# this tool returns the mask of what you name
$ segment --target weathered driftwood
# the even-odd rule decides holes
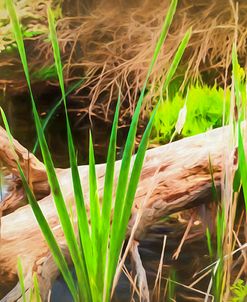
[[[132,229],[138,209],[148,195],[149,197],[145,204],[141,220],[136,233],[136,239],[140,238],[147,228],[166,215],[210,200],[212,183],[209,165],[209,156],[213,168],[214,178],[216,186],[220,187],[223,154],[229,140],[229,127],[224,127],[205,133],[147,151],[139,185],[136,195],[128,232]],[[48,249],[29,205],[25,205],[17,210],[2,217],[1,226],[0,267],[0,292],[16,284],[16,270],[17,256],[21,258],[26,277],[31,275],[31,271],[38,271],[43,297],[47,296],[47,289],[58,272],[51,263]],[[40,206],[64,249],[67,254],[64,240],[58,220],[52,197],[49,195],[39,201]],[[30,156],[29,165],[30,182],[36,191],[40,184],[42,189],[49,190],[43,165],[34,156]],[[67,203],[73,202],[72,182],[70,169],[60,170],[56,171]],[[15,165],[8,143],[4,138],[5,133],[1,129],[0,146],[0,157],[14,174],[18,174]],[[80,166],[79,170],[85,194],[85,200],[88,201],[88,166]],[[97,171],[99,190],[102,195],[105,165],[97,165]],[[21,296],[17,286],[3,301],[15,301]],[[27,156],[19,144],[15,142],[19,156],[22,160],[23,167],[27,167]],[[116,179],[120,168],[121,161],[117,161],[116,166]],[[3,149],[2,138],[5,144]]]
[[[50,190],[47,181],[47,177],[44,165],[31,153],[25,148],[14,139],[14,142],[15,151],[17,155],[22,168],[25,173],[30,185],[32,188],[37,198],[39,199],[49,194]],[[0,160],[2,165],[8,168],[9,172],[16,176],[20,176],[19,175],[16,163],[16,157],[11,147],[6,131],[0,127]],[[18,181],[16,181],[16,190],[11,193],[0,205],[0,213],[5,214],[13,211],[17,208],[23,205],[24,192],[20,186],[18,186]]]

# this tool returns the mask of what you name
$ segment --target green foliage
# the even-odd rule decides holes
[[[175,130],[175,125],[178,117],[179,111],[182,107],[183,106],[183,102],[182,98],[178,97],[176,97],[173,102],[172,102],[168,100],[164,102],[162,102],[155,117],[154,124],[154,130],[152,134],[153,141],[162,143],[163,142],[169,142],[170,138],[171,138],[173,133]]]
[[[205,86],[201,88],[199,87],[195,87],[188,92],[187,111],[187,117],[182,133],[184,136],[188,136],[197,134],[205,131],[212,127],[213,128],[218,127],[222,125],[223,108],[224,100],[224,91],[215,87],[211,88]],[[229,98],[230,94],[229,91],[226,100],[226,115],[228,118],[229,112]]]
[[[236,281],[231,288],[231,292],[232,298],[231,297],[230,302],[242,302],[246,301],[247,295],[247,284],[242,280],[240,279]]]
[[[63,103],[65,108],[69,154],[75,201],[79,234],[78,237],[70,216],[57,177],[53,163],[44,134],[44,130],[38,115],[32,91],[26,55],[20,26],[12,0],[6,0],[7,6],[29,89],[38,139],[47,173],[49,183],[58,215],[76,273],[77,284],[73,279],[61,249],[29,186],[23,171],[17,158],[17,163],[20,174],[28,199],[38,223],[47,242],[56,263],[70,291],[75,302],[80,301],[106,302],[110,300],[113,282],[121,251],[135,195],[154,118],[153,113],[144,133],[131,170],[131,162],[140,111],[142,105],[149,77],[168,32],[177,4],[177,0],[173,0],[167,14],[148,72],[132,121],[124,150],[122,162],[118,179],[115,199],[113,199],[113,192],[115,165],[117,127],[121,93],[120,92],[116,110],[111,135],[108,153],[105,178],[102,206],[99,201],[97,185],[97,178],[94,157],[94,151],[91,135],[89,150],[90,157],[89,164],[89,186],[90,216],[88,220],[77,163],[76,153],[71,132],[69,120],[66,108],[66,95],[63,77],[63,72],[56,32],[53,12],[48,8],[48,18],[50,37],[53,49],[56,71],[59,81]],[[190,36],[190,31],[188,31],[180,45],[168,72],[164,87],[166,87],[174,74]],[[10,141],[12,142],[10,130],[4,113],[1,109],[3,119]],[[112,208],[114,208],[112,217]]]
[[[226,102],[226,120],[229,115],[230,91],[228,88],[225,98],[224,90],[215,86],[211,88],[206,85],[200,86],[201,85],[196,85],[190,87],[185,98],[178,92],[172,100],[165,100],[160,107],[155,118],[153,136],[154,141],[159,142],[168,142],[172,136],[175,130],[175,126],[178,119],[179,112],[185,104],[186,105],[187,111],[186,119],[181,133],[182,137],[190,136],[204,132],[211,128],[215,128],[221,126],[222,122],[224,103],[224,98]]]

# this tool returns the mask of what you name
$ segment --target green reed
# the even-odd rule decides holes
[[[59,245],[28,184],[19,162],[17,163],[28,200],[56,263],[70,291],[74,301],[81,301],[106,302],[110,300],[114,278],[126,232],[137,187],[154,118],[153,114],[145,130],[131,169],[132,156],[140,111],[144,98],[147,84],[161,48],[167,35],[177,4],[177,0],[172,0],[166,16],[160,37],[157,43],[151,63],[133,116],[125,146],[119,175],[117,181],[115,198],[113,195],[115,168],[117,129],[121,95],[120,91],[113,122],[107,158],[102,204],[100,203],[97,186],[97,179],[93,143],[90,134],[89,155],[89,190],[90,212],[88,217],[80,178],[77,163],[76,152],[73,141],[67,109],[65,88],[63,76],[63,71],[53,12],[48,7],[49,38],[52,44],[55,64],[65,110],[70,164],[72,175],[78,232],[77,234],[67,208],[66,201],[63,196],[46,140],[44,134],[44,130],[38,115],[32,91],[25,49],[20,24],[12,0],[6,0],[7,7],[29,89],[37,135],[54,201],[76,274],[77,281],[74,281],[70,270]],[[169,70],[167,74],[167,80],[163,85],[167,86],[175,71],[190,37],[191,31],[188,31],[180,45]],[[12,138],[5,113],[1,110],[2,115],[7,132],[11,142]]]

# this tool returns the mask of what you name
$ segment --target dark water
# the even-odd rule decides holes
[[[196,236],[197,228],[193,229],[192,234],[194,233],[195,237],[184,244],[181,254],[177,261],[172,260],[172,256],[179,244],[184,231],[184,226],[173,219],[171,219],[163,224],[155,226],[146,234],[145,239],[141,240],[139,250],[143,265],[147,275],[150,293],[152,293],[152,289],[155,281],[162,251],[163,239],[165,233],[167,236],[167,242],[163,262],[163,268],[160,301],[168,301],[164,295],[164,291],[166,284],[166,279],[171,275],[171,271],[175,273],[175,281],[188,286],[193,280],[192,275],[210,263],[206,252],[207,248],[204,238]],[[113,299],[114,302],[130,302],[131,292],[129,281],[126,276],[122,272],[122,274],[115,292]],[[55,302],[60,301],[62,302],[73,301],[61,277],[57,279],[54,285],[50,301]],[[204,296],[177,284],[175,287],[176,297],[174,297],[176,301],[191,301],[196,298],[198,302],[204,300]],[[196,286],[201,290],[206,290],[209,282],[209,278],[206,278]],[[125,264],[129,271],[131,271],[132,267],[129,259],[127,259]],[[152,300],[153,302],[158,301],[155,295]],[[136,301],[139,301],[137,297]]]
[[[163,277],[161,295],[160,301],[166,301],[163,295],[166,282],[165,278],[168,278],[171,271],[175,272],[176,282],[184,284],[189,284],[192,279],[193,274],[208,263],[208,257],[205,252],[206,251],[205,240],[199,240],[197,239],[191,240],[184,245],[181,255],[177,261],[173,261],[172,258],[173,253],[179,244],[183,231],[183,227],[176,222],[176,220],[169,222],[159,227],[154,227],[147,235],[145,239],[140,242],[139,250],[143,265],[146,271],[149,284],[149,288],[151,293],[155,280],[160,260],[161,250],[163,242],[163,235],[166,234],[168,238],[163,261],[164,265],[163,270]],[[114,302],[129,302],[130,300],[131,291],[129,282],[126,276],[122,274],[113,299]],[[52,302],[63,301],[72,301],[71,297],[61,277],[54,284],[51,300]],[[196,294],[191,290],[189,290],[182,286],[176,284],[176,301],[192,301],[189,299],[196,298],[200,301],[203,301],[203,295]],[[210,279],[206,278],[203,283],[199,284],[200,288],[206,288],[206,285]],[[130,262],[130,258],[126,260],[126,266],[130,272],[132,268]],[[156,297],[151,300],[156,301]]]
[[[207,265],[209,262],[205,238],[196,236],[184,244],[180,257],[177,261],[172,260],[172,256],[179,244],[185,229],[186,224],[181,224],[175,219],[169,219],[168,221],[153,227],[141,242],[139,249],[143,265],[146,271],[150,290],[152,290],[156,276],[160,258],[164,235],[168,235],[165,251],[163,274],[163,278],[167,278],[172,270],[176,273],[176,282],[189,285],[192,281],[192,277],[194,273]],[[36,139],[35,129],[28,95],[24,94],[17,97],[7,97],[4,95],[0,95],[0,104],[4,109],[9,121],[12,133],[18,141],[32,152]],[[70,114],[72,129],[78,154],[79,164],[84,164],[88,162],[88,137],[89,129],[92,129],[94,138],[96,158],[96,162],[105,162],[110,131],[111,127],[110,123],[106,124],[96,118],[93,119],[92,125],[88,117],[84,117],[84,119],[78,123],[79,116],[74,113]],[[63,108],[60,108],[49,123],[46,132],[47,141],[55,163],[56,167],[69,167],[68,158],[65,122]],[[40,94],[36,95],[38,101],[38,109],[41,116],[45,116],[56,102],[58,93],[57,89],[46,94]],[[71,301],[70,295],[62,279],[58,278],[54,284],[51,297],[51,302],[64,302]],[[129,301],[131,292],[129,282],[123,274],[120,279],[113,301]],[[199,302],[204,296],[196,294],[192,290],[187,290],[182,286],[176,286],[176,301],[191,301],[192,297],[197,297]],[[119,157],[125,140],[127,129],[121,129],[119,133],[118,150]],[[205,290],[208,283],[208,278],[198,287]],[[6,193],[6,186],[2,186],[2,199]],[[126,264],[127,268],[131,271],[131,265],[128,258]],[[162,280],[162,288],[165,289],[166,279]],[[192,233],[197,231],[198,227],[194,227]],[[36,155],[41,159],[39,151]],[[68,109],[74,109],[70,105]],[[160,301],[166,301],[163,297]],[[155,297],[152,301],[156,301]]]
[[[96,116],[88,117],[77,111],[78,104],[70,101],[68,96],[68,105],[71,126],[79,164],[88,164],[88,151],[89,131],[92,131],[95,151],[96,162],[101,163],[106,161],[106,157],[111,127],[111,122],[104,123]],[[4,110],[9,122],[12,134],[19,142],[29,150],[32,151],[35,145],[37,139],[29,95],[25,93],[17,96],[8,96],[0,92],[0,105]],[[65,168],[69,166],[65,117],[63,104],[61,105],[51,119],[46,129],[46,138],[56,167]],[[40,93],[34,91],[35,99],[38,100],[37,104],[37,108],[43,121],[44,121],[48,113],[55,105],[59,101],[60,90],[56,88],[53,89],[49,88],[49,92],[44,94]],[[121,146],[125,140],[128,131],[127,127],[119,129],[118,136],[118,154],[121,155]],[[35,155],[42,160],[39,149]]]

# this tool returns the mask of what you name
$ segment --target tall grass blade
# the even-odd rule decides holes
[[[179,64],[186,48],[190,39],[192,31],[191,27],[185,34],[177,50],[172,62],[166,75],[165,81],[162,88],[162,90],[163,94],[166,90],[171,80],[174,75],[175,71],[176,71]]]
[[[136,109],[134,113],[125,146],[122,161],[117,187],[116,196],[115,208],[113,222],[113,230],[118,222],[118,215],[122,215],[123,205],[123,201],[125,197],[128,178],[132,154],[137,127],[140,111],[143,101],[148,81],[154,65],[157,61],[158,55],[166,37],[174,15],[176,10],[177,0],[172,0],[171,4],[168,10],[162,29],[161,34],[157,43],[147,75],[147,76],[142,89],[141,94],[137,103]]]
[[[99,235],[100,229],[100,219],[101,219],[98,193],[97,182],[97,178],[95,166],[95,161],[93,144],[91,132],[90,131],[89,140],[89,182],[90,202],[90,211],[91,223],[92,235],[92,239],[94,243],[93,245],[94,247]]]
[[[239,114],[240,112],[240,89],[238,73],[238,69],[239,67],[237,53],[236,45],[234,42],[232,50],[232,69],[233,79],[235,95],[236,99],[236,103],[238,111]]]
[[[143,136],[142,140],[137,153],[133,169],[132,176],[130,180],[128,190],[127,189],[127,184],[131,157],[131,152],[133,147],[132,134],[134,133],[135,138],[137,124],[135,118],[139,119],[138,104],[142,103],[142,94],[137,104],[137,108],[133,117],[123,156],[117,189],[114,213],[113,220],[111,241],[110,242],[110,255],[109,257],[110,261],[108,269],[108,284],[112,283],[113,275],[117,264],[117,260],[121,249],[121,244],[118,244],[123,240],[131,210],[137,186],[140,176],[141,169],[143,162],[148,142],[152,127],[154,117],[160,103],[160,99],[155,109]],[[191,35],[191,29],[188,30],[177,51],[167,75],[170,81],[175,72],[179,62],[181,59],[188,42]],[[158,44],[160,49],[162,45],[160,42],[164,36],[162,33]],[[176,2],[172,2],[170,10],[173,11],[173,6]],[[170,13],[167,16],[168,20],[174,14]],[[126,168],[124,165],[125,161],[129,164]],[[169,85],[169,81],[166,81],[165,85]],[[155,53],[156,58],[157,60],[158,53]],[[119,243],[116,237],[119,237]],[[125,177],[125,179],[121,179],[121,177]],[[119,223],[120,220],[123,223]]]
[[[119,115],[120,103],[121,93],[119,90],[118,100],[115,112],[114,119],[111,132],[110,141],[108,149],[107,162],[106,166],[104,188],[102,205],[101,224],[101,241],[99,247],[102,261],[100,261],[98,269],[98,275],[102,276],[102,280],[98,285],[103,289],[104,287],[106,275],[107,250],[109,242],[109,238],[111,223],[111,215],[113,196],[114,173],[115,169],[116,152],[117,132],[118,119]],[[110,291],[110,288],[107,290]]]
[[[208,226],[206,229],[206,235],[207,243],[209,254],[211,260],[213,260],[213,252],[212,241],[210,232]]]
[[[48,5],[47,15],[48,14],[49,35],[52,45],[53,50],[53,54],[58,77],[63,99],[64,99],[64,104],[66,108],[65,93],[65,89],[63,77],[63,71],[58,42],[56,33],[55,24],[54,15],[50,7]]]
[[[242,186],[243,190],[245,204],[245,208],[247,212],[247,164],[245,152],[242,135],[241,130],[241,126],[239,123],[238,128],[238,152],[239,168],[241,179]]]
[[[27,302],[25,290],[24,278],[22,266],[21,261],[22,260],[18,257],[17,263],[17,267],[19,280],[22,296],[23,302]]]
[[[100,290],[98,290],[98,285],[104,278],[104,276],[99,274],[98,269],[99,263],[103,260],[99,257],[101,256],[100,247],[102,243],[100,236],[101,218],[99,201],[97,183],[97,178],[95,166],[94,150],[91,132],[90,131],[89,140],[89,183],[90,203],[90,207],[91,229],[91,233],[93,253],[93,259],[95,264],[94,267],[94,272],[95,280],[96,284],[93,285],[95,286],[94,293],[96,290],[96,295],[99,296],[102,291],[102,286],[100,286]]]
[[[239,66],[238,61],[236,46],[236,44],[234,43],[232,51],[233,81],[236,101],[237,111],[238,112],[237,121],[238,145],[238,169],[240,173],[242,186],[243,190],[245,205],[246,211],[247,209],[247,165],[245,151],[242,134],[241,129],[241,125],[242,115],[243,111],[241,107],[240,88],[240,84],[239,80],[238,71]],[[236,177],[238,177],[238,174],[236,174]]]
[[[40,294],[40,291],[38,281],[36,271],[33,276],[34,293],[35,301],[38,302],[42,302]],[[33,301],[32,299],[31,301]]]
[[[119,227],[117,235],[119,243],[124,241],[124,240],[128,222],[130,217],[132,207],[134,200],[135,195],[139,181],[145,155],[146,150],[148,145],[149,139],[153,124],[154,118],[158,108],[158,105],[154,110],[152,115],[146,128],[139,146],[135,159],[128,186],[127,189],[126,197],[124,201],[124,207],[122,215],[119,218]],[[120,244],[115,244],[114,251],[111,256],[109,265],[110,265],[114,268],[117,266],[118,258],[122,245]]]
[[[31,99],[35,123],[39,141],[42,154],[46,168],[48,178],[54,200],[62,227],[68,246],[72,259],[75,264],[75,268],[77,275],[78,281],[79,283],[83,282],[83,277],[86,273],[83,270],[84,267],[82,261],[81,253],[79,252],[79,248],[73,228],[72,223],[71,223],[58,181],[53,163],[51,157],[44,135],[41,123],[39,118],[34,99],[32,91],[26,56],[24,45],[19,22],[16,14],[15,9],[11,0],[6,0],[7,8],[9,12],[10,18],[15,36],[17,44],[27,81]],[[88,291],[88,287],[79,287],[79,291],[80,301],[84,298],[89,298],[88,301],[90,300],[90,294]],[[82,288],[85,292],[81,293]]]
[[[89,251],[91,240],[90,242],[89,235],[88,224],[84,202],[79,175],[76,158],[72,135],[67,111],[66,100],[66,96],[64,83],[63,76],[63,71],[58,41],[57,38],[54,19],[54,15],[49,6],[48,9],[48,22],[49,26],[50,38],[52,44],[55,63],[61,91],[65,109],[66,120],[68,140],[69,153],[71,169],[73,166],[72,175],[73,183],[75,195],[77,214],[78,218],[82,214],[83,221],[78,222],[79,227],[80,239],[84,234],[84,230],[86,233],[86,242],[83,240],[80,242],[85,243],[81,246],[86,247],[84,252],[80,254],[79,246],[75,245],[77,249],[76,256],[79,260],[79,261],[72,257],[76,272],[79,284],[84,284],[84,286],[79,285],[78,289],[80,293],[81,298],[84,296],[89,302],[92,298],[93,294],[90,287],[89,274],[88,269],[86,263],[86,259],[92,259]],[[78,198],[76,198],[76,193],[80,194]],[[82,213],[78,212],[82,209]]]
[[[6,7],[8,11],[12,27],[15,38],[18,48],[24,71],[28,85],[29,88],[31,84],[30,81],[28,67],[25,51],[23,37],[20,24],[16,12],[15,8],[13,4],[13,0],[6,0]]]

